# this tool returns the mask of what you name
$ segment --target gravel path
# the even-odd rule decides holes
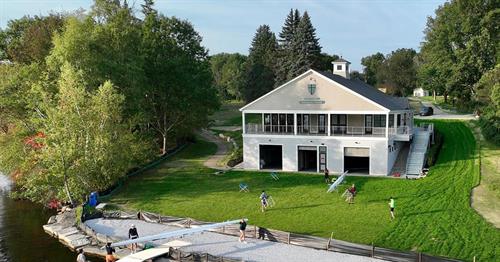
[[[215,154],[211,156],[204,162],[204,166],[208,167],[209,168],[223,170],[228,169],[228,167],[226,167],[219,165],[219,162],[224,159],[227,154],[229,153],[230,145],[229,143],[223,140],[211,132],[207,130],[204,129],[199,132],[199,134],[204,140],[215,143],[217,146],[217,150]]]
[[[384,261],[378,259],[319,250],[263,240],[247,239],[248,243],[239,243],[236,237],[210,232],[192,235],[183,237],[181,240],[192,244],[180,249],[187,252],[193,252],[208,253],[212,255],[252,261],[286,262],[293,261],[316,261],[320,262],[325,261],[362,262],[367,262]],[[135,220],[94,219],[85,222],[86,225],[103,234],[115,236],[123,239],[127,238],[128,230],[132,223],[137,227],[140,236],[152,235],[167,231],[179,230],[179,227],[170,226]],[[167,240],[156,241],[158,244],[172,241],[172,239]]]

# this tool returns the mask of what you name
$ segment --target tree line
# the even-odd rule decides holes
[[[454,0],[444,4],[436,9],[434,17],[429,17],[424,32],[424,40],[421,44],[420,52],[410,49],[398,49],[385,56],[380,53],[373,54],[362,59],[364,77],[366,82],[377,87],[386,88],[388,92],[397,95],[409,96],[414,88],[419,87],[444,97],[444,102],[451,104],[460,111],[474,111],[480,115],[480,123],[484,136],[500,145],[500,89],[498,57],[500,57],[499,48],[500,41],[499,37],[500,13],[498,6],[498,1],[488,0]]]
[[[9,21],[7,27],[0,31],[0,59],[13,62],[0,64],[0,170],[13,176],[16,183],[18,196],[42,203],[46,203],[55,199],[75,203],[83,200],[85,194],[97,190],[104,190],[114,183],[130,169],[146,162],[159,154],[163,154],[180,140],[187,138],[192,131],[208,124],[207,117],[219,107],[216,89],[212,85],[213,80],[207,51],[201,44],[202,38],[188,21],[160,14],[155,8],[152,0],[145,0],[140,14],[136,14],[126,1],[112,0],[95,0],[90,12],[77,11],[69,14],[51,14],[47,16],[26,17]]]
[[[228,54],[224,53],[215,55],[210,58],[211,66],[214,78],[214,84],[221,99],[236,99],[250,102],[311,68],[323,71],[332,70],[332,61],[338,59],[338,55],[331,55],[321,52],[322,48],[316,35],[316,30],[307,11],[302,14],[296,9],[291,9],[285,20],[282,30],[277,37],[267,24],[258,27],[251,43],[248,56],[240,54]]]

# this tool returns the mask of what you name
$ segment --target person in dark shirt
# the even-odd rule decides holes
[[[353,204],[354,202],[354,198],[356,194],[356,188],[354,184],[352,184],[352,186],[348,189],[349,193],[349,195],[348,200],[349,204]]]
[[[128,235],[129,239],[137,239],[139,236],[136,228],[134,224],[132,224],[129,230]],[[136,253],[137,249],[137,243],[132,243],[134,244],[131,244],[132,253]]]
[[[324,172],[325,183],[328,184],[330,183],[330,180],[329,171],[326,167],[325,169]]]
[[[247,224],[245,220],[244,219],[240,219],[242,220],[239,222],[240,227],[239,225],[240,233],[239,242],[248,243],[245,240],[245,232]]]
[[[106,262],[115,262],[115,258],[113,254],[114,253],[116,252],[114,248],[110,246],[112,245],[111,244],[109,241],[106,246]]]

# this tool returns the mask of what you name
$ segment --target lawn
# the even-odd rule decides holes
[[[470,189],[479,182],[479,169],[477,164],[475,140],[469,128],[460,122],[435,121],[436,128],[445,135],[445,141],[437,162],[426,179],[414,181],[385,178],[349,177],[347,183],[340,188],[340,193],[351,183],[355,183],[359,191],[354,205],[349,205],[342,200],[338,191],[328,195],[321,176],[295,173],[280,173],[281,181],[273,181],[268,173],[233,171],[220,176],[212,175],[213,171],[205,168],[201,164],[204,158],[215,151],[213,144],[201,141],[188,147],[176,157],[158,168],[143,175],[132,178],[117,195],[111,200],[128,208],[144,210],[175,216],[188,217],[208,221],[219,221],[244,217],[250,218],[250,224],[299,233],[328,237],[333,232],[333,238],[355,242],[364,243],[404,250],[416,250],[431,254],[447,256],[468,260],[475,256],[481,261],[493,261],[500,256],[496,246],[500,241],[500,232],[470,208]],[[276,206],[264,214],[260,212],[258,195],[263,188],[276,200]],[[391,195],[396,199],[396,221],[390,222],[387,202]],[[241,181],[250,185],[251,193],[238,193],[238,185]],[[180,161],[188,165],[171,165]]]
[[[212,123],[213,126],[242,126],[242,117],[241,112],[238,110],[246,104],[241,101],[225,101],[222,105],[219,111],[215,112],[210,118],[213,122]],[[246,114],[246,123],[259,123],[263,120],[261,114]]]

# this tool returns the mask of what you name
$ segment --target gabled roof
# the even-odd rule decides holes
[[[359,80],[354,80],[348,79],[330,72],[321,72],[311,69],[280,86],[267,93],[239,109],[242,111],[248,107],[269,95],[288,85],[289,84],[302,78],[310,72],[316,73],[334,82],[369,101],[370,101],[376,105],[387,110],[409,110],[409,103],[407,98],[394,97],[386,94],[371,86]]]
[[[354,80],[348,79],[338,75],[328,72],[322,72],[314,71],[341,85],[366,98],[390,110],[405,110],[409,109],[408,99],[400,97],[395,97],[388,95],[369,85],[359,80]]]

